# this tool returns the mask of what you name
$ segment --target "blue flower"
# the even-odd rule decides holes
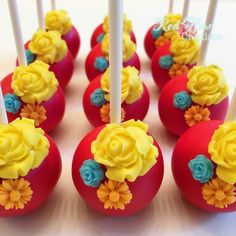
[[[27,62],[28,65],[35,61],[36,59],[36,55],[31,52],[31,51],[27,49],[25,52],[26,56]]]
[[[96,41],[98,43],[100,43],[103,39],[105,35],[106,34],[102,33],[101,34],[97,36]]]
[[[104,179],[104,171],[99,163],[98,163],[91,159],[87,159],[89,160],[84,161],[79,171],[80,171],[80,175],[83,180],[84,184],[88,186],[95,187],[95,188],[99,186],[101,181]]]
[[[172,66],[174,62],[173,63],[173,59],[171,55],[168,55],[160,57],[159,62],[160,67],[164,69],[168,69]]]
[[[92,104],[98,107],[99,107],[105,104],[106,101],[104,95],[105,97],[105,94],[103,90],[101,89],[97,89],[91,94],[90,99]]]
[[[108,61],[103,57],[98,57],[95,59],[94,66],[95,68],[100,71],[103,72],[108,68]]]
[[[158,38],[163,34],[163,30],[161,29],[159,25],[155,25],[152,29],[152,33],[151,31],[152,37],[153,39],[157,39]]]
[[[19,110],[21,106],[21,102],[18,97],[14,94],[11,94],[9,93],[4,96],[4,101],[6,109],[7,112],[15,114],[18,113]]]
[[[181,91],[181,92],[175,94],[173,99],[173,103],[174,107],[181,110],[185,110],[189,107],[190,107],[192,102],[191,97],[189,93],[185,91]]]
[[[202,183],[205,183],[209,181],[213,176],[214,172],[213,173],[214,167],[213,162],[203,155],[197,155],[195,158],[190,161],[188,165],[190,170],[191,170],[193,178],[198,181]]]

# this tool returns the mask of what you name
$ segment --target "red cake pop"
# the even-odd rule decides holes
[[[94,79],[105,72],[109,65],[109,34],[106,34],[103,39],[101,43],[101,44],[96,45],[90,52],[87,57],[85,63],[85,68],[86,74],[88,78],[90,81]],[[136,46],[131,40],[130,35],[124,32],[123,37],[123,66],[125,67],[129,66],[133,66],[140,71],[140,60],[136,52],[135,53],[136,47]]]
[[[105,35],[106,34],[108,33],[109,24],[108,20],[108,16],[107,15],[104,19],[103,23],[98,26],[94,31],[91,37],[91,48],[92,48],[101,42]],[[134,33],[132,30],[132,24],[131,19],[130,21],[126,15],[124,15],[123,24],[123,31],[128,34],[130,34],[131,39],[136,45],[136,38]]]

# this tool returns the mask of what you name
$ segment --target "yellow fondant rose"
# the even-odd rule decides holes
[[[123,18],[123,32],[127,33],[129,34],[132,30],[132,23],[128,18],[126,14],[125,14]],[[108,33],[109,31],[109,22],[108,17],[107,15],[104,19],[103,24],[103,29],[104,33]]]
[[[199,53],[199,45],[197,41],[193,39],[187,40],[179,36],[175,35],[172,39],[171,45],[170,48],[170,52],[172,53],[174,61],[179,64],[187,64],[191,65],[197,62],[198,57]]]
[[[148,126],[144,123],[140,121],[129,120],[129,121],[119,124],[114,123],[106,125],[106,127],[102,129],[98,135],[96,140],[92,144],[91,149],[94,156],[95,161],[106,166],[107,168],[106,174],[107,178],[121,182],[125,182],[125,179],[132,182],[135,181],[138,176],[143,176],[155,165],[158,154],[158,149],[153,144],[153,138],[147,134]]]
[[[124,33],[123,36],[123,62],[126,62],[132,58],[135,53],[136,47],[135,43],[131,40],[130,35],[126,33]],[[102,51],[108,61],[109,59],[109,33],[105,35],[102,41]]]
[[[12,83],[11,86],[15,94],[21,98],[23,102],[31,104],[40,103],[48,100],[53,96],[56,91],[58,86],[58,82],[55,77],[54,73],[49,71],[49,65],[48,65],[41,61],[36,61],[27,66],[20,66],[15,69],[12,79]]]
[[[211,141],[208,147],[208,151],[211,156],[212,161],[217,164],[216,173],[217,176],[224,181],[231,184],[235,184],[236,182],[236,122],[226,122],[217,129],[214,133],[211,139]]]
[[[34,121],[29,119],[23,118],[21,121],[19,118],[14,121],[6,125],[0,125],[0,178],[9,179],[15,179],[21,176],[26,176],[30,170],[38,167],[43,161],[49,153],[49,143],[48,139],[44,135],[44,130],[34,127]]]
[[[142,96],[143,90],[143,85],[141,79],[140,79],[138,70],[134,67],[130,67],[122,68],[122,73],[121,98],[122,104],[124,101],[128,104],[131,104],[137,101]],[[110,101],[110,72],[109,68],[108,68],[101,78],[101,87],[103,91],[107,93],[105,96],[106,101]]]
[[[191,93],[192,100],[197,104],[210,106],[211,105],[220,103],[227,95],[228,93],[228,86],[226,82],[225,78],[223,74],[222,69],[215,65],[211,65],[206,67],[204,66],[196,66],[191,69],[188,74],[188,80],[187,87],[188,89]]]
[[[66,11],[62,10],[57,10],[55,11],[51,11],[46,14],[45,21],[45,26],[48,31],[56,31],[58,32],[62,35],[66,35],[70,30],[72,26],[71,20]]]
[[[29,44],[29,49],[32,53],[36,54],[38,60],[42,60],[44,62],[48,64],[52,64],[56,62],[60,62],[66,55],[68,51],[67,46],[65,41],[61,39],[61,35],[56,31],[49,31],[47,32],[42,30],[38,30],[33,36]]]

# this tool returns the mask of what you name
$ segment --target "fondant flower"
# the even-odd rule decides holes
[[[44,135],[44,130],[34,127],[34,121],[29,119],[23,118],[22,120],[18,118],[12,122],[6,125],[0,125],[0,178],[9,179],[15,179],[21,176],[26,176],[30,170],[38,167],[43,161],[47,156],[49,152],[49,143],[48,139]]]
[[[95,188],[99,186],[101,181],[104,179],[104,172],[100,164],[91,159],[84,161],[80,169],[80,175],[85,185],[93,187],[95,187]]]
[[[108,60],[107,62],[106,58],[102,57],[98,57],[95,59],[94,66],[95,68],[100,71],[103,72],[108,68]]]
[[[9,93],[4,96],[4,101],[5,107],[7,112],[15,114],[18,113],[19,110],[21,106],[21,102],[18,97],[14,94],[11,94]]]
[[[191,106],[188,110],[185,111],[184,117],[186,122],[190,127],[198,123],[203,121],[207,121],[210,120],[209,115],[210,117],[210,112],[206,106],[205,108],[197,105],[193,105],[195,106]]]
[[[172,64],[174,65],[170,68],[168,73],[171,78],[185,74],[187,74],[189,70],[187,66],[183,64],[184,65],[178,64],[174,63],[176,64]]]
[[[198,57],[199,53],[199,45],[196,40],[193,39],[187,40],[179,36],[174,36],[176,37],[172,37],[172,40],[170,48],[170,52],[171,52],[173,56],[173,60],[178,64],[187,64],[191,65],[197,62]]]
[[[202,105],[210,106],[211,105],[220,103],[223,99],[227,97],[228,91],[228,86],[227,84],[221,68],[220,68],[215,65],[211,65],[207,67],[203,66],[196,66],[191,69],[188,74],[188,81],[187,86],[188,90],[192,93],[192,100],[196,103]]]
[[[161,36],[155,40],[155,45],[156,47],[160,47],[164,45],[169,39],[166,37],[162,35],[163,36]]]
[[[235,191],[236,189],[233,185],[227,183],[217,177],[206,183],[204,184],[202,188],[202,193],[204,200],[208,203],[206,204],[211,205],[217,208],[218,208],[222,209],[227,208],[228,205],[235,203],[236,199],[235,195],[236,195]]]
[[[101,107],[100,112],[100,116],[102,121],[107,124],[110,123],[110,103],[107,103]],[[121,121],[124,121],[125,117],[126,114],[124,109],[122,107],[121,110]]]
[[[160,24],[155,24],[157,25],[154,25],[151,32],[153,40],[154,39],[156,39],[163,35],[163,31],[164,32],[160,26]]]
[[[207,158],[206,156],[202,155],[197,155],[196,157],[189,162],[188,166],[192,173],[193,178],[198,181],[202,183],[205,183],[209,181],[213,176],[214,165],[213,165],[212,161]]]
[[[160,56],[159,63],[160,67],[164,69],[169,69],[173,64],[173,59],[171,55],[166,55],[161,57]]]
[[[45,17],[45,24],[46,30],[51,31],[56,31],[60,33],[61,35],[65,35],[71,30],[72,26],[71,20],[66,11],[62,10],[54,10],[49,12],[48,12]]]
[[[29,49],[32,53],[36,54],[38,60],[40,60],[48,64],[52,64],[58,62],[60,62],[66,55],[68,51],[67,46],[65,41],[61,39],[61,35],[56,31],[48,31],[38,30],[33,36],[29,44]]]
[[[54,73],[49,71],[49,65],[48,65],[41,61],[36,61],[27,66],[20,66],[16,68],[13,74],[11,87],[16,95],[21,98],[23,102],[31,104],[40,103],[49,100],[55,93],[58,87],[58,82],[55,77]]]
[[[135,102],[140,99],[143,93],[143,86],[141,78],[139,76],[139,71],[134,67],[129,66],[125,68],[122,68],[122,74],[121,95],[121,99],[122,103],[125,102],[128,104],[131,104]],[[106,93],[105,98],[108,101],[110,101],[110,69],[108,68],[101,78],[101,86],[102,90]]]
[[[102,33],[101,34],[100,33],[96,39],[97,44],[98,43],[102,42],[103,39],[105,35],[106,34]]]
[[[212,137],[208,147],[208,151],[211,156],[212,161],[217,164],[216,173],[217,176],[224,181],[231,184],[235,184],[236,182],[236,123],[234,122],[227,122],[222,125],[220,125],[218,129],[216,129]]]
[[[106,101],[104,95],[105,97],[105,94],[103,90],[101,89],[97,89],[91,94],[90,99],[92,104],[98,107],[102,106]]]
[[[24,209],[25,205],[26,205],[31,201],[33,192],[30,186],[30,182],[29,182],[23,178],[19,178],[21,179],[9,180],[11,179],[6,180],[2,180],[2,182],[0,185],[0,205],[4,207],[6,209],[4,210],[15,209]]]
[[[184,110],[191,106],[192,100],[191,102],[191,97],[189,93],[185,91],[180,91],[182,92],[179,92],[174,95],[173,104],[175,108],[182,110]]]
[[[100,201],[104,203],[104,208],[107,209],[113,209],[113,207],[116,211],[118,209],[123,210],[125,209],[125,205],[129,204],[132,199],[132,194],[129,189],[129,187],[126,182],[123,182],[123,183],[111,180],[109,180],[100,185],[100,186],[97,191],[97,197],[98,197]]]
[[[96,139],[91,146],[91,150],[94,156],[95,161],[104,165],[107,167],[106,175],[109,179],[118,181],[123,183],[125,179],[132,182],[135,181],[138,176],[143,176],[155,165],[158,154],[158,150],[154,144],[153,146],[153,138],[147,134],[148,126],[144,123],[140,121],[129,120],[129,121],[121,123],[122,124],[112,123],[107,125],[101,130]]]
[[[36,55],[31,52],[31,51],[27,49],[28,50],[25,50],[26,57],[27,61],[27,65],[28,65],[35,61],[36,59]]]
[[[46,112],[45,108],[41,105],[35,104],[27,104],[21,109],[20,116],[22,117],[31,119],[35,121],[35,125],[36,127],[40,126],[41,123],[47,119]]]

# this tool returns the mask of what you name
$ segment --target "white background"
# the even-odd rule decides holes
[[[65,92],[67,103],[66,113],[62,123],[51,135],[59,146],[63,162],[63,171],[57,187],[46,204],[39,210],[27,216],[11,219],[0,219],[0,235],[10,236],[15,235],[19,236],[36,235],[74,235],[78,236],[97,235],[157,235],[166,236],[184,235],[188,236],[195,235],[207,236],[214,235],[235,235],[236,229],[236,213],[214,215],[200,211],[185,201],[181,196],[175,185],[171,174],[170,163],[172,150],[177,139],[165,131],[159,120],[157,109],[158,92],[151,78],[149,62],[143,50],[143,39],[148,28],[154,23],[156,18],[166,14],[168,7],[168,0],[125,0],[125,9],[132,21],[138,42],[137,50],[140,56],[142,64],[142,77],[148,86],[151,97],[151,103],[148,115],[145,120],[150,126],[151,132],[160,144],[164,155],[165,167],[164,181],[157,196],[148,208],[133,216],[125,218],[112,218],[101,215],[89,209],[79,196],[74,187],[71,176],[71,165],[73,154],[78,144],[88,131],[92,129],[84,114],[82,106],[82,95],[88,83],[84,71],[84,60],[90,49],[90,37],[93,30],[103,19],[107,11],[107,0],[58,0],[57,7],[66,9],[69,13],[82,38],[81,50],[75,63],[76,67],[72,81]],[[232,92],[232,88],[235,84],[236,54],[236,39],[235,26],[236,0],[220,0],[214,32],[222,35],[223,40],[211,42],[207,59],[207,64],[214,63],[222,67],[231,86],[230,96]],[[0,0],[0,79],[14,70],[16,54],[6,0]],[[35,0],[18,0],[22,22],[25,41],[29,39],[37,27]],[[192,0],[190,15],[194,17],[200,17],[204,23],[209,0]],[[175,12],[181,12],[183,0],[176,0]],[[44,0],[45,6],[45,11],[49,10],[49,0]]]

